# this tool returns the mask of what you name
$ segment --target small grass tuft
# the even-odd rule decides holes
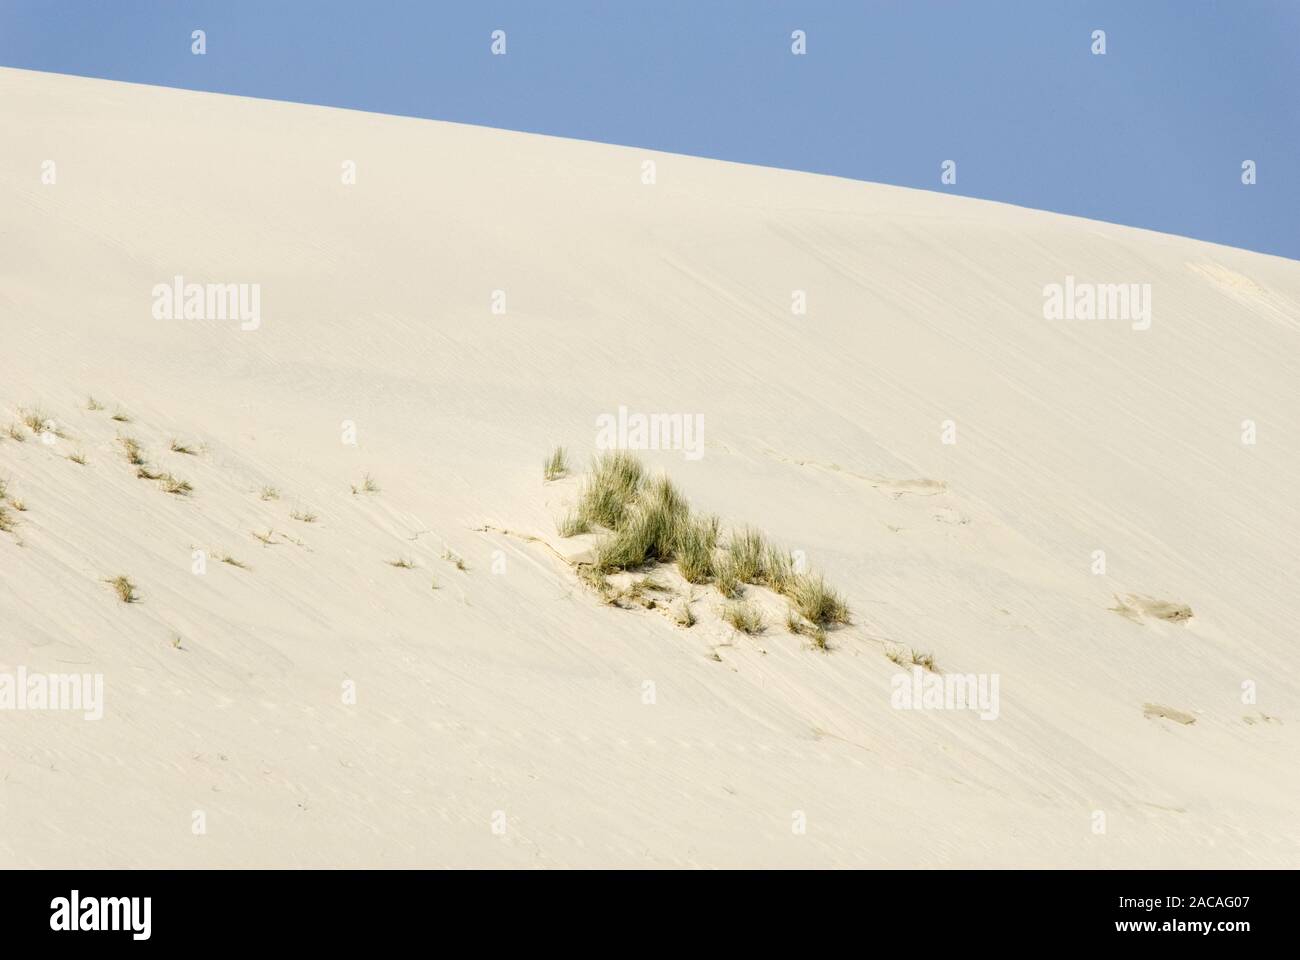
[[[913,651],[910,658],[912,664],[923,667],[927,671],[935,673],[939,673],[934,655],[930,653],[921,653]]]
[[[849,608],[837,591],[830,587],[821,575],[800,574],[792,579],[785,594],[794,604],[799,613],[811,622],[818,625],[837,624],[850,624],[851,620]]]
[[[259,533],[256,531],[251,531],[252,535],[263,544],[267,546],[276,545],[274,539],[274,530],[268,529],[265,534]]]
[[[127,459],[130,464],[138,466],[143,466],[146,462],[142,448],[138,441],[131,437],[119,437],[118,441],[122,448]]]
[[[248,565],[228,554],[224,554],[220,556],[220,562],[245,570],[251,569]]]
[[[574,508],[564,514],[557,522],[557,531],[561,537],[567,538],[589,532],[590,526],[578,508]]]
[[[90,411],[101,411],[104,409],[104,405],[98,401],[92,396],[87,396],[86,409]]]
[[[813,647],[824,652],[829,650],[824,629],[820,625],[810,622],[794,609],[790,608],[787,613],[786,626],[790,633],[808,637]]]
[[[313,523],[318,520],[318,516],[314,512],[295,510],[290,513],[291,519],[306,523]]]
[[[161,483],[161,487],[165,493],[181,496],[187,496],[192,493],[193,489],[192,485],[187,481],[178,478],[169,473],[164,473],[157,478]]]
[[[380,488],[369,473],[364,475],[361,483],[352,485],[351,490],[353,495],[357,495],[363,493],[378,493]]]
[[[173,438],[170,445],[170,451],[191,456],[197,456],[197,450]]]
[[[82,450],[77,450],[70,454],[66,457],[73,462],[83,466],[88,462],[85,454]]]
[[[47,425],[51,423],[50,419],[44,411],[39,409],[24,411],[20,411],[20,415],[24,424],[34,433],[39,434],[43,432],[47,429]]]
[[[10,438],[19,442],[25,442],[26,438],[25,434],[23,433],[19,424],[13,423],[7,429],[7,434]]]
[[[406,558],[399,557],[395,559],[386,561],[387,564],[393,567],[401,569],[414,569],[416,565],[414,562]]]
[[[105,581],[112,586],[120,601],[124,603],[135,603],[139,601],[139,597],[136,591],[136,586],[127,575],[119,575]]]
[[[280,493],[278,489],[272,486],[264,486],[261,490],[259,496],[262,501],[275,501],[280,499]]]
[[[126,423],[132,422],[132,418],[125,412],[119,409],[111,415],[111,419],[117,422]]]
[[[544,459],[544,480],[549,481],[558,479],[566,475],[569,471],[566,449],[562,446],[555,448],[548,458]]]
[[[738,601],[726,605],[723,610],[723,620],[738,630],[752,636],[760,632],[765,628],[759,610],[747,601]]]
[[[442,559],[451,563],[460,571],[467,571],[468,567],[465,560],[448,548],[443,551]]]

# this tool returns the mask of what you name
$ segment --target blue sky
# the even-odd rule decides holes
[[[831,0],[659,0],[652,2],[385,0],[0,0],[0,65],[433,118],[644,147],[958,193],[1171,232],[1300,259],[1300,3],[1295,0]],[[940,162],[957,160],[957,185],[940,184]],[[490,33],[506,30],[507,56],[490,55]],[[206,30],[207,55],[190,54],[191,30]],[[790,33],[807,31],[807,55],[790,54]],[[1106,56],[1090,53],[1092,30],[1106,30]],[[1241,184],[1241,162],[1256,161],[1258,183]]]

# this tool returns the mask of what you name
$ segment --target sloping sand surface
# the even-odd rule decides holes
[[[0,536],[0,669],[103,674],[104,719],[51,710],[0,710],[0,866],[1300,866],[1300,654],[1296,574],[1300,540],[1300,263],[1186,239],[957,197],[498,130],[0,69],[0,463],[14,527]],[[692,629],[654,611],[605,606],[576,575],[554,520],[573,500],[602,415],[619,410],[704,416],[703,456],[647,451],[699,508],[758,527],[826,573],[855,611],[824,654],[774,621],[754,638],[729,631],[705,588]],[[999,715],[891,706],[897,650],[931,653],[942,675],[998,676]],[[1044,287],[1077,282],[1151,284],[1152,322],[1044,319]],[[153,289],[179,275],[187,282],[260,285],[260,321],[155,318]],[[556,443],[569,447],[575,475],[544,484],[540,461]],[[130,577],[139,602],[121,603],[106,579]],[[138,440],[149,480],[125,456],[122,437]],[[21,422],[34,409],[54,424],[44,437]],[[165,473],[191,484],[188,495],[164,492]]]

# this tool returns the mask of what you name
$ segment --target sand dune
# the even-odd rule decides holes
[[[1192,240],[962,198],[623,148],[449,124],[0,69],[0,460],[9,530],[0,533],[0,673],[102,675],[103,719],[49,709],[0,710],[0,866],[1300,866],[1300,658],[1295,637],[1300,449],[1300,263]],[[855,612],[823,653],[780,623],[777,596],[765,631],[749,637],[723,623],[715,589],[702,585],[689,629],[656,608],[604,604],[573,566],[588,544],[556,532],[597,442],[597,419],[620,411],[702,417],[701,448],[644,451],[700,509],[758,528],[826,574]],[[1150,317],[1045,318],[1045,287],[1145,284]],[[997,677],[998,714],[898,706],[899,675],[918,687],[960,677]],[[227,318],[185,318],[186,284],[236,285]],[[558,443],[570,449],[571,475],[546,483],[540,461]],[[257,284],[256,318],[234,309]],[[116,577],[130,578],[136,602],[119,598]]]

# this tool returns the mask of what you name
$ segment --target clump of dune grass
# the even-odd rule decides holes
[[[754,605],[746,601],[738,601],[727,604],[723,609],[722,619],[737,630],[750,635],[756,634],[765,629],[761,614]]]
[[[248,565],[229,554],[224,554],[220,556],[220,562],[245,570],[251,569]]]
[[[628,506],[614,532],[597,546],[595,564],[605,570],[636,568],[650,561],[672,561],[682,531],[689,521],[689,505],[666,476],[658,475],[641,484],[633,503]]]
[[[799,613],[811,622],[818,625],[835,624],[847,624],[851,622],[850,612],[847,604],[837,591],[829,586],[821,575],[801,574],[792,578],[784,594],[792,601]]]
[[[378,493],[381,489],[368,472],[363,477],[361,483],[352,485],[351,490],[353,495],[357,495],[361,493]]]
[[[134,603],[139,601],[139,597],[136,591],[136,586],[127,575],[119,575],[105,581],[112,586],[120,601],[124,603]]]
[[[127,459],[130,464],[138,466],[143,466],[146,462],[142,448],[138,441],[131,437],[119,437],[118,441],[122,448]]]
[[[132,422],[132,418],[125,412],[119,409],[111,415],[111,419],[117,422],[126,423]]]
[[[737,579],[745,583],[761,583],[764,579],[765,562],[768,550],[767,542],[761,533],[751,528],[733,532],[727,546],[727,552]]]
[[[274,530],[268,529],[266,533],[260,533],[256,531],[251,531],[252,535],[266,546],[275,545],[274,537],[275,535]]]
[[[635,570],[650,562],[675,562],[683,577],[690,583],[713,583],[726,600],[740,600],[746,583],[767,587],[791,601],[793,623],[821,649],[826,649],[824,627],[851,622],[850,611],[842,596],[827,584],[821,575],[798,572],[791,553],[769,542],[761,532],[749,526],[732,532],[723,548],[719,543],[719,522],[715,516],[693,516],[688,503],[668,478],[661,474],[647,476],[639,460],[622,451],[601,455],[594,460],[575,509],[561,518],[557,525],[563,537],[585,532],[595,524],[610,530],[597,544],[587,577],[606,600],[623,598],[623,594],[609,587],[603,575],[621,570]],[[745,606],[733,604],[727,610],[744,610]]]
[[[13,531],[15,524],[15,520],[4,503],[0,503],[0,532],[8,533]]]
[[[313,523],[317,521],[318,517],[314,512],[295,510],[290,513],[291,519],[306,523]]]
[[[176,439],[172,439],[170,446],[170,451],[178,453],[193,456],[197,456],[197,450],[183,443]]]
[[[9,502],[13,509],[19,512],[26,512],[27,508],[24,501],[20,498],[10,498]]]
[[[4,500],[8,494],[8,482],[5,478],[0,478],[0,500]]]
[[[624,451],[615,451],[596,458],[580,496],[578,509],[582,517],[589,523],[598,524],[611,530],[617,528],[640,487],[645,471],[639,459]]]
[[[725,555],[715,562],[714,569],[714,585],[724,597],[731,599],[739,597],[742,591],[742,582],[737,574],[734,563],[729,555]]]
[[[403,557],[398,558],[386,561],[387,564],[393,567],[401,569],[414,569],[416,565],[413,561]]]
[[[727,552],[735,576],[740,582],[766,586],[781,594],[788,594],[793,587],[796,579],[793,559],[789,553],[768,542],[762,533],[752,528],[746,528],[740,531],[734,531],[727,545]]]
[[[431,589],[436,591],[436,590],[440,589],[439,585],[436,578],[431,578]]]
[[[686,519],[679,527],[675,550],[675,556],[682,576],[690,583],[705,583],[715,575],[714,555],[718,538],[718,519],[715,515]]]
[[[93,396],[87,396],[86,409],[90,411],[101,411],[104,409],[104,405],[96,400]]]
[[[25,434],[23,433],[19,424],[13,423],[7,429],[7,434],[10,438],[19,442],[25,442],[26,438]]]
[[[136,473],[137,478],[154,481],[159,480],[163,475],[156,471],[151,470],[146,466],[139,466]]]
[[[468,567],[465,560],[448,548],[442,553],[442,559],[453,564],[459,571],[466,571]]]
[[[88,462],[85,454],[82,450],[77,450],[70,454],[66,457],[73,462],[83,466]]]
[[[765,584],[780,594],[788,595],[797,577],[793,558],[789,552],[774,545],[769,545],[765,559],[763,575]]]
[[[273,486],[262,486],[259,496],[262,501],[275,501],[280,499],[280,493],[278,489]]]
[[[544,480],[549,481],[555,480],[567,475],[569,468],[566,449],[562,446],[555,448],[551,454],[544,461]]]
[[[910,653],[904,649],[895,647],[896,648],[888,648],[885,652],[885,657],[899,666],[904,667],[910,665]]]

